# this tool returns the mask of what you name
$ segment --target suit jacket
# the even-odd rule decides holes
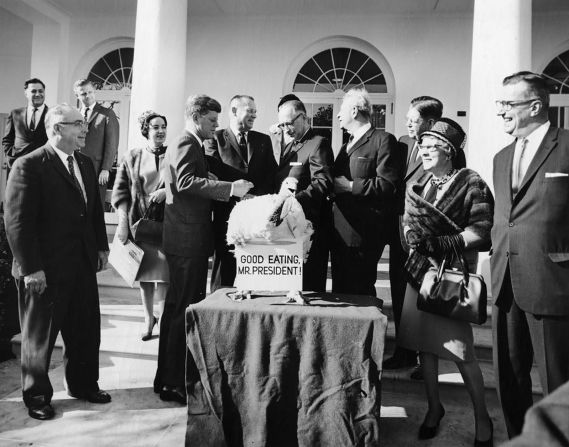
[[[97,180],[93,166],[89,158],[77,152],[75,153],[87,195],[87,205],[66,168],[49,143],[32,153],[17,159],[11,171],[6,188],[5,217],[7,237],[14,256],[13,274],[16,278],[41,270],[45,272],[48,283],[60,283],[77,269],[75,263],[79,260],[87,259],[93,271],[97,271],[98,263],[97,251],[108,251],[108,245],[103,211],[99,196]]]
[[[524,311],[541,315],[569,315],[569,131],[550,127],[528,169],[517,194],[514,198],[511,191],[512,165],[515,147],[515,141],[506,147],[494,157],[493,176],[496,198],[492,239],[491,274],[493,296],[497,298],[496,305],[500,305],[499,294],[502,288],[507,267],[509,266],[514,298],[518,306]]]
[[[23,156],[42,146],[47,143],[47,138],[45,126],[45,116],[48,109],[46,105],[40,118],[37,123],[35,130],[31,131],[27,123],[26,114],[27,107],[20,108],[12,110],[7,118],[5,130],[5,134],[2,140],[3,149],[7,157],[8,167],[12,166],[16,158]]]
[[[216,158],[224,164],[232,167],[242,172],[241,177],[253,183],[255,187],[249,191],[251,194],[258,195],[273,193],[275,188],[274,184],[275,178],[275,173],[277,166],[272,151],[272,144],[269,136],[252,130],[248,132],[247,143],[248,156],[246,161],[242,157],[236,137],[233,132],[229,128],[215,131],[214,139],[217,144],[213,144],[212,140],[205,141],[204,144],[206,150],[206,154]]]
[[[97,175],[103,170],[111,170],[117,153],[119,138],[119,123],[114,111],[97,103],[93,106],[93,110],[88,122],[88,130],[85,145],[81,152],[88,156],[93,162]]]
[[[370,248],[377,248],[386,242],[392,229],[390,226],[397,215],[401,191],[403,187],[404,158],[398,148],[397,141],[394,136],[386,132],[372,128],[367,132],[347,151],[347,145],[343,145],[336,159],[334,167],[335,176],[344,176],[353,183],[352,192],[337,194],[335,198],[336,205],[352,228],[357,232],[361,239],[361,245]]]
[[[209,167],[204,151],[199,142],[190,132],[185,131],[173,144],[169,145],[165,154],[163,175],[166,191],[166,200],[164,220],[163,245],[164,251],[169,254],[188,257],[197,256],[210,256],[213,251],[213,233],[211,216],[212,210],[212,200],[229,201],[231,189],[231,182],[208,180]]]
[[[333,190],[332,171],[334,157],[332,149],[328,139],[316,134],[311,127],[302,138],[299,143],[293,147],[293,142],[286,146],[285,156],[281,158],[276,175],[276,190],[278,191],[284,179],[291,177],[298,179],[296,198],[302,207],[307,219],[311,221],[316,229],[323,223],[322,216],[327,214],[328,198]]]

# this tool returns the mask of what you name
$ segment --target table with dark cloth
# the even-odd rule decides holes
[[[380,379],[387,319],[381,312],[382,301],[374,297],[308,293],[312,305],[284,304],[284,296],[255,296],[250,300],[234,302],[226,295],[235,289],[220,289],[199,303],[188,307],[186,313],[188,353],[187,357],[186,384],[188,395],[188,422],[186,436],[186,446],[379,446],[380,399],[381,395]]]

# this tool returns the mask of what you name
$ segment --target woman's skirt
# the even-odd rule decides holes
[[[169,282],[169,271],[165,255],[160,248],[148,243],[142,242],[136,244],[145,251],[143,258],[136,280],[142,282]]]

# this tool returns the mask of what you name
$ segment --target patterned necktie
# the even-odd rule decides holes
[[[247,144],[245,137],[245,133],[241,132],[240,134],[240,138],[238,142],[239,147],[242,157],[246,162],[248,161],[248,157]]]
[[[516,157],[513,164],[512,185],[512,191],[514,195],[518,193],[520,187],[523,179],[524,174],[523,165],[523,159],[525,152],[527,146],[528,140],[524,138],[521,142],[521,146],[519,152]]]
[[[68,164],[68,168],[71,175],[74,183],[77,188],[79,191],[85,203],[86,203],[86,199],[84,195],[79,181],[75,173],[74,165],[73,160],[74,162],[74,157],[70,154],[67,158]]]
[[[35,131],[36,123],[36,113],[38,109],[39,108],[34,108],[32,114],[29,127],[31,131]]]

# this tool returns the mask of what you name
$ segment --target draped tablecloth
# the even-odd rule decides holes
[[[380,399],[381,395],[380,379],[387,319],[381,312],[382,301],[374,297],[308,293],[311,306],[284,304],[284,296],[255,296],[250,300],[234,302],[228,296],[234,289],[220,289],[198,304],[188,306],[186,311],[187,353],[186,387],[188,394],[188,420],[185,446],[287,446],[374,446],[379,444]]]

